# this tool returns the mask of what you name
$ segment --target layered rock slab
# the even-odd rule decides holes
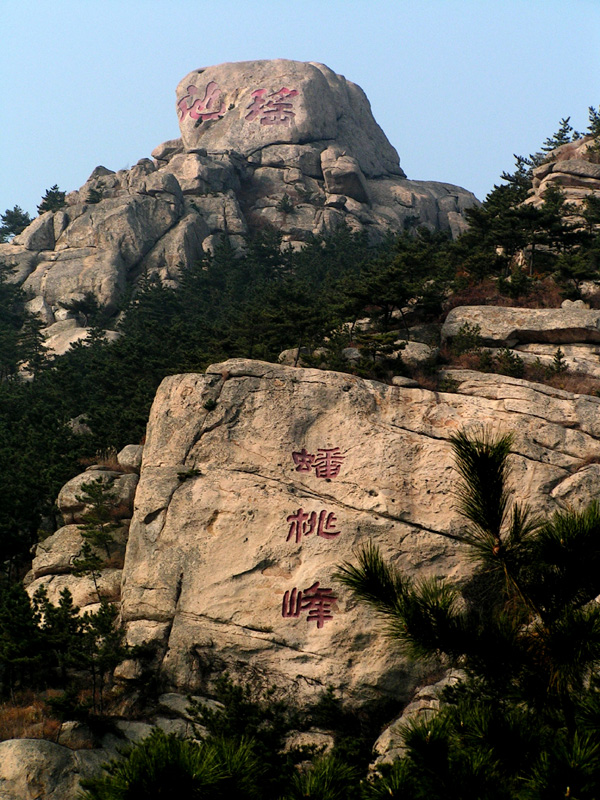
[[[464,330],[477,328],[482,344],[486,346],[512,347],[518,344],[533,343],[600,343],[600,310],[569,306],[557,309],[486,306],[457,306],[449,312],[441,331],[442,341],[450,342]]]
[[[369,609],[358,603],[332,578],[340,562],[355,559],[354,548],[371,540],[396,564],[415,578],[438,574],[460,582],[471,568],[456,543],[440,534],[454,534],[463,524],[454,509],[455,476],[448,437],[459,429],[487,426],[497,433],[515,432],[514,474],[518,500],[531,500],[536,511],[549,512],[590,487],[587,474],[577,481],[578,470],[598,452],[600,399],[577,396],[515,379],[466,373],[454,376],[460,393],[435,393],[418,388],[386,385],[342,374],[234,359],[208,369],[206,375],[175,375],[162,382],[152,408],[123,575],[122,610],[130,644],[154,644],[163,680],[177,690],[198,690],[226,668],[237,677],[261,674],[269,684],[292,687],[301,698],[332,684],[356,702],[386,696],[407,700],[421,675],[389,641]]]

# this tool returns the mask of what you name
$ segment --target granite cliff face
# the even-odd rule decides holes
[[[459,429],[488,426],[497,432],[515,431],[514,482],[517,497],[532,502],[535,510],[549,512],[564,504],[578,505],[590,499],[599,465],[589,462],[598,454],[600,400],[497,375],[453,371],[456,393],[436,393],[416,387],[389,386],[343,374],[235,359],[209,368],[206,375],[178,375],[163,380],[152,409],[123,573],[122,611],[130,643],[155,645],[157,670],[173,691],[201,691],[226,668],[238,678],[259,674],[271,685],[293,686],[297,698],[311,696],[331,684],[356,703],[387,696],[407,699],[422,676],[385,638],[370,609],[355,603],[333,577],[337,564],[353,558],[354,547],[371,540],[413,577],[438,575],[461,581],[471,569],[459,547],[443,534],[456,532],[462,522],[453,509],[454,474],[448,436]],[[122,676],[134,680],[139,673],[132,662]]]
[[[359,87],[320,64],[277,60],[226,64],[193,71],[178,85],[176,106],[182,138],[162,144],[132,168],[115,172],[98,166],[81,189],[67,195],[64,208],[40,215],[24,232],[0,248],[0,264],[32,297],[31,309],[42,318],[47,327],[50,348],[61,353],[73,342],[88,334],[79,321],[64,319],[65,305],[91,294],[102,307],[114,308],[123,291],[143,273],[159,276],[165,282],[177,281],[181,267],[210,251],[223,234],[237,247],[242,247],[244,234],[270,226],[281,231],[284,242],[299,248],[311,235],[327,233],[345,221],[352,230],[365,230],[375,237],[419,224],[458,232],[464,228],[464,210],[478,202],[470,192],[449,184],[408,180],[399,165],[398,155],[373,118],[366,96]]]
[[[516,498],[543,514],[565,507],[580,508],[596,496],[599,478],[600,399],[505,376],[464,370],[446,370],[450,392],[431,392],[400,376],[388,385],[346,374],[239,359],[211,366],[204,374],[173,375],[162,381],[150,415],[145,446],[125,447],[110,470],[93,467],[68,482],[57,501],[66,525],[39,545],[26,581],[30,594],[43,585],[54,603],[65,587],[85,610],[93,610],[98,596],[88,577],[72,576],[72,561],[81,551],[82,484],[97,478],[112,481],[124,513],[113,561],[99,575],[100,591],[120,604],[129,643],[146,646],[144,659],[124,661],[115,672],[123,697],[135,698],[151,684],[162,690],[141,722],[117,721],[117,728],[132,742],[149,734],[152,725],[189,737],[186,695],[205,693],[226,669],[234,679],[280,688],[299,702],[316,698],[328,685],[336,688],[346,702],[357,706],[390,699],[404,706],[404,713],[377,740],[378,760],[389,760],[403,751],[397,725],[416,715],[428,715],[439,703],[439,690],[457,678],[410,663],[385,634],[384,626],[365,605],[357,604],[333,576],[340,562],[355,559],[354,548],[371,541],[413,578],[436,575],[461,582],[472,569],[460,546],[444,535],[457,532],[462,523],[454,508],[455,475],[448,438],[459,429],[514,433],[513,484]],[[115,737],[79,744],[66,727],[58,743],[20,740],[0,744],[0,796],[16,800],[25,797],[77,797],[77,780],[117,753]],[[497,332],[481,329],[496,344],[515,347],[534,338],[542,343],[553,322],[552,343],[571,341],[585,329],[594,347],[597,311],[567,308],[559,310],[495,309]],[[467,307],[454,310],[441,334],[450,341],[463,321],[479,322],[475,310]]]

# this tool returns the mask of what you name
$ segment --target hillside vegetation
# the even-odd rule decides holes
[[[415,369],[402,361],[402,343],[420,336],[437,346],[441,321],[457,305],[559,307],[563,299],[579,299],[587,281],[586,302],[600,309],[600,198],[592,193],[572,206],[560,186],[547,189],[540,204],[524,203],[533,188],[533,171],[577,136],[566,119],[537,155],[517,158],[515,172],[505,173],[480,207],[467,211],[470,228],[457,239],[421,226],[376,243],[342,225],[329,237],[314,237],[302,250],[286,249],[277,230],[268,228],[248,238],[241,254],[225,238],[201,262],[183,265],[179,285],[169,287],[145,275],[111,316],[89,296],[70,308],[93,328],[91,337],[57,358],[47,355],[39,321],[26,311],[26,295],[0,273],[0,592],[0,690],[8,697],[27,687],[67,689],[54,704],[58,718],[78,707],[69,682],[73,674],[94,681],[93,711],[103,712],[103,688],[113,668],[128,652],[114,626],[115,609],[103,603],[96,615],[80,616],[67,595],[57,607],[41,594],[31,605],[19,583],[30,562],[32,546],[60,526],[54,501],[61,486],[87,463],[144,438],[149,408],[160,381],[169,374],[203,371],[209,364],[237,357],[276,361],[284,350],[295,363],[385,381],[404,374],[427,388],[453,388],[438,372],[451,364],[568,385],[560,354],[552,370],[527,367],[509,352],[492,357],[482,349],[477,330],[467,328],[434,360]],[[587,607],[596,594],[598,509],[532,524],[517,507],[508,520],[505,466],[511,440],[474,442],[454,439],[458,459],[480,460],[496,489],[496,508],[485,499],[486,486],[470,490],[473,475],[464,467],[465,515],[473,526],[463,540],[479,554],[479,576],[463,597],[444,585],[412,587],[387,568],[374,551],[363,551],[360,569],[347,563],[341,571],[357,595],[398,620],[396,631],[419,654],[468,669],[468,680],[446,697],[449,707],[430,725],[415,725],[406,736],[409,757],[367,789],[359,789],[359,775],[347,763],[367,764],[365,731],[299,777],[294,767],[302,754],[284,756],[285,711],[267,704],[259,711],[225,681],[221,687],[228,702],[253,714],[275,714],[276,735],[265,745],[265,728],[234,729],[234,749],[216,737],[228,704],[202,750],[158,734],[128,755],[130,767],[144,775],[146,760],[180,761],[193,772],[200,762],[215,798],[232,786],[240,796],[276,796],[282,787],[265,778],[264,763],[295,778],[289,797],[430,797],[595,797],[598,761],[596,680],[598,615]],[[118,797],[123,774],[116,766],[109,781],[88,785],[88,797]],[[15,209],[2,215],[4,237],[24,222]],[[590,108],[592,159],[600,134],[600,115]],[[589,569],[581,586],[575,572],[582,555]],[[463,780],[471,793],[447,793]],[[600,394],[600,387],[589,381],[579,389]],[[543,794],[555,781],[563,794]],[[52,680],[44,676],[44,661],[52,664]],[[573,658],[558,658],[560,648],[569,648]],[[118,339],[108,342],[106,330],[117,330]],[[262,771],[255,755],[265,747]],[[195,721],[208,724],[198,708]],[[569,572],[560,560],[567,550]],[[552,741],[553,725],[561,734]]]

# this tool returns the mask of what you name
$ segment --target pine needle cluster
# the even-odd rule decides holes
[[[567,797],[589,800],[600,797],[600,605],[595,599],[600,593],[600,505],[595,501],[582,511],[564,510],[546,519],[535,518],[527,506],[513,503],[509,487],[512,436],[471,435],[461,431],[451,438],[458,478],[455,500],[467,524],[454,538],[462,544],[475,565],[471,579],[460,588],[441,578],[415,582],[385,561],[376,547],[370,544],[357,553],[357,564],[345,563],[340,567],[337,578],[385,618],[390,635],[402,642],[410,656],[431,659],[462,670],[465,678],[446,692],[441,710],[435,717],[413,721],[403,732],[407,755],[374,783],[374,790],[380,797],[515,799]]]

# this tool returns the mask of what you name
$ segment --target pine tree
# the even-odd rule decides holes
[[[558,131],[546,139],[540,148],[544,153],[548,153],[559,147],[572,141],[576,133],[570,123],[570,117],[561,119]]]
[[[57,211],[65,205],[65,192],[59,189],[58,185],[56,184],[46,191],[41,202],[37,207],[38,215],[48,211]]]
[[[22,210],[18,205],[15,205],[12,210],[8,209],[0,216],[0,242],[6,242],[13,236],[20,234],[32,221],[30,215]]]
[[[81,485],[82,495],[76,495],[76,499],[87,507],[83,515],[83,524],[79,526],[82,536],[92,547],[105,550],[106,558],[110,558],[111,552],[111,547],[114,543],[114,532],[119,528],[119,524],[114,520],[118,504],[116,493],[112,486],[113,479],[107,482],[102,477]]]
[[[451,438],[459,476],[458,505],[467,523],[462,533],[447,535],[465,546],[476,567],[472,579],[461,589],[440,578],[416,583],[386,562],[372,544],[359,551],[359,564],[342,564],[337,577],[359,598],[371,604],[388,622],[389,630],[414,657],[436,659],[465,671],[465,679],[445,696],[446,701],[437,717],[410,725],[403,734],[408,754],[397,770],[415,798],[511,798],[576,797],[580,800],[595,800],[600,781],[600,608],[594,600],[600,592],[600,506],[595,502],[582,512],[562,511],[546,520],[534,520],[526,507],[511,502],[508,484],[511,437],[471,437],[461,432]]]

